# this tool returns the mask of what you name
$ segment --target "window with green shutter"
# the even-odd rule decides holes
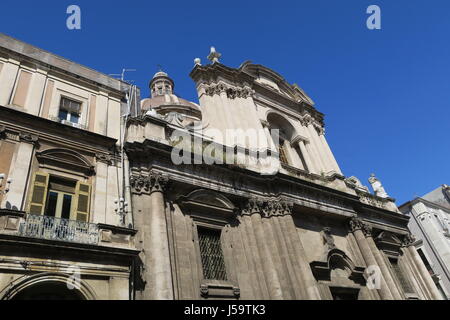
[[[36,215],[43,215],[46,205],[47,193],[49,177],[50,176],[46,173],[39,172],[34,175],[32,184],[28,209],[29,213]]]

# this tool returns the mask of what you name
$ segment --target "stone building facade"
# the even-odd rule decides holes
[[[409,217],[401,213],[374,176],[370,179],[375,195],[355,177],[345,178],[325,138],[324,116],[300,87],[288,83],[276,72],[266,67],[246,62],[236,69],[223,65],[217,52],[212,50],[209,64],[203,66],[198,58],[190,75],[196,85],[200,103],[187,101],[173,94],[175,83],[165,72],[158,72],[150,81],[151,97],[140,101],[138,88],[1,34],[0,37],[0,299],[255,299],[359,299],[363,300],[416,299],[440,299],[441,295],[418,254],[408,230]],[[231,131],[239,141],[228,140]],[[258,143],[249,135],[256,131]]]
[[[442,186],[423,196],[408,202],[399,207],[401,212],[410,217],[409,227],[416,240],[414,244],[420,256],[442,295],[445,299],[450,299],[450,195],[450,187],[446,185]]]

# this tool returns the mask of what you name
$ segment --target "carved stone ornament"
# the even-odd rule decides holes
[[[416,238],[410,233],[406,235],[405,236],[403,240],[402,245],[404,247],[410,247],[412,245],[416,242]]]
[[[242,215],[248,215],[257,214],[261,214],[263,210],[263,207],[264,203],[263,199],[255,198],[249,198],[245,203],[242,210]]]
[[[355,232],[359,230],[362,230],[364,224],[362,220],[358,218],[352,218],[349,223],[350,229],[351,232]]]
[[[290,215],[292,211],[293,203],[288,202],[283,200],[269,200],[265,205],[263,209],[263,217],[281,216]]]
[[[130,182],[133,192],[140,193],[164,192],[170,179],[167,176],[160,173],[151,172],[148,176],[141,175],[134,175],[130,178]]]
[[[336,248],[335,242],[333,237],[331,233],[331,229],[329,228],[324,228],[322,232],[322,235],[324,243],[327,247],[327,252],[332,249]]]
[[[254,93],[255,93],[253,89],[247,86],[243,87],[232,87],[222,82],[221,82],[217,84],[205,85],[205,93],[210,96],[219,95],[223,94],[221,93],[226,93],[227,97],[230,99],[243,98],[245,99],[254,95]]]
[[[113,163],[113,157],[111,155],[107,154],[97,154],[96,156],[96,160],[99,162],[101,162],[109,165]]]
[[[33,135],[28,133],[20,133],[19,136],[21,142],[24,142],[29,143],[34,145],[38,144],[38,140],[39,140],[38,136]]]
[[[362,230],[365,236],[367,237],[371,237],[372,235],[372,227],[365,223],[363,223]]]

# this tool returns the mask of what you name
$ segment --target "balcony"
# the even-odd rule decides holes
[[[99,229],[97,224],[83,222],[63,219],[45,216],[31,215],[27,215],[24,221],[20,223],[18,234],[21,236],[40,239],[69,242],[75,243],[97,245],[99,241]]]

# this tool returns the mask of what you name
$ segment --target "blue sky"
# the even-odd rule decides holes
[[[177,94],[187,99],[196,100],[196,91],[188,75],[193,66],[193,58],[200,57],[204,62],[212,44],[224,55],[220,62],[236,68],[246,60],[265,65],[279,72],[291,83],[298,83],[316,102],[317,109],[326,114],[327,138],[338,161],[346,176],[357,175],[365,184],[372,171],[380,178],[389,194],[400,204],[417,195],[422,195],[445,183],[450,184],[449,156],[450,84],[450,2],[446,0],[389,0],[385,0],[243,1],[146,1],[130,0],[121,3],[114,1],[38,1],[13,1],[3,0],[0,15],[0,31],[14,37],[108,74],[119,73],[123,67],[138,69],[126,77],[142,88],[144,98],[148,95],[148,82],[160,63],[175,81]],[[66,8],[72,4],[80,5],[82,12],[82,30],[72,32],[66,28]],[[382,30],[371,30],[366,29],[367,7],[374,4],[380,6],[382,14]]]

